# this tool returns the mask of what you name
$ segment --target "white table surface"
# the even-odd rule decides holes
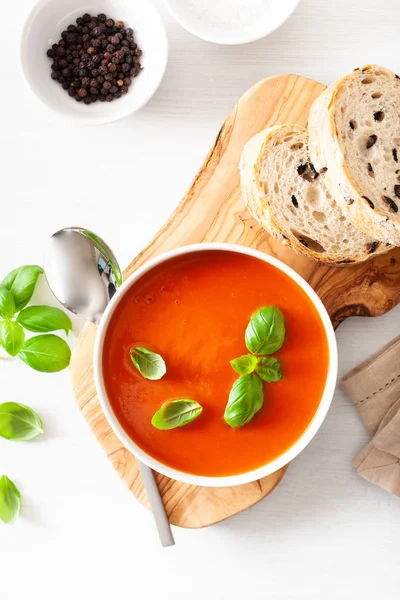
[[[350,461],[368,437],[348,399],[338,390],[325,423],[309,447],[296,459],[274,494],[250,510],[216,526],[196,531],[175,529],[176,548],[161,550],[150,514],[130,495],[114,472],[75,405],[66,372],[52,376],[39,374],[13,360],[0,361],[1,401],[21,401],[34,407],[43,417],[47,433],[34,443],[20,444],[0,440],[0,471],[14,480],[24,496],[22,516],[12,528],[0,524],[0,596],[2,600],[38,599],[49,600],[132,598],[213,599],[366,599],[399,600],[400,501],[358,477]],[[165,221],[189,185],[223,121],[238,97],[251,85],[264,77],[281,72],[298,73],[328,83],[361,63],[378,62],[400,72],[399,43],[400,3],[396,0],[304,0],[282,28],[264,40],[243,47],[219,47],[196,39],[174,22],[157,0],[169,34],[170,58],[164,82],[151,102],[138,115],[108,126],[84,130],[60,124],[29,93],[18,70],[16,57],[19,28],[33,0],[19,0],[3,12],[0,100],[3,117],[0,127],[1,179],[0,239],[2,254],[1,276],[19,264],[40,262],[44,242],[55,229],[71,224],[82,224],[106,237],[124,267]],[[341,325],[337,333],[341,375],[400,332],[400,307],[387,315],[373,320],[354,318]]]

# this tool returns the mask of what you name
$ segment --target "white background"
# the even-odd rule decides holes
[[[47,433],[34,443],[18,444],[0,440],[0,471],[14,480],[23,495],[23,515],[13,527],[0,526],[0,596],[2,600],[38,599],[49,600],[132,598],[213,599],[366,599],[399,600],[400,501],[357,476],[350,461],[368,437],[350,401],[338,390],[325,423],[311,445],[297,458],[274,493],[252,509],[216,526],[197,531],[175,530],[176,548],[160,549],[150,514],[125,490],[77,409],[66,372],[52,376],[39,374],[13,360],[0,361],[0,401],[21,401],[34,407],[43,418]],[[278,72],[295,72],[328,83],[360,64],[375,61],[400,72],[399,43],[400,3],[396,0],[304,0],[282,28],[264,40],[241,47],[219,47],[194,38],[174,22],[158,0],[170,41],[170,60],[162,85],[150,103],[138,114],[112,125],[82,130],[59,123],[28,92],[18,69],[16,54],[20,28],[32,1],[22,0],[3,6],[0,94],[2,113],[0,144],[1,162],[0,241],[2,258],[1,275],[20,264],[41,262],[42,247],[49,235],[59,227],[79,223],[98,232],[111,244],[124,267],[140,251],[169,215],[186,190],[232,105],[252,83]],[[350,319],[337,331],[341,375],[400,332],[400,307],[376,320]]]

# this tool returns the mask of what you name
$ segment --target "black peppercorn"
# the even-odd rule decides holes
[[[89,89],[91,95],[97,95],[99,92],[98,88],[92,87],[90,87],[90,91]]]
[[[68,78],[71,74],[71,70],[68,68],[64,68],[62,71],[62,75],[66,78]]]
[[[127,28],[125,31],[126,36],[132,36],[133,34],[133,29],[131,28]]]
[[[91,15],[87,13],[85,13],[82,17],[83,21],[87,23],[91,20]]]
[[[124,85],[128,87],[131,85],[131,79],[129,77],[125,77],[127,78],[124,78]]]
[[[124,85],[124,86],[121,87],[120,90],[122,94],[126,94],[128,91],[128,87]]]
[[[122,29],[126,26],[125,25],[123,21],[117,21],[115,25],[116,25],[117,29]]]
[[[112,73],[116,71],[117,70],[117,66],[113,63],[112,62],[108,64],[107,67],[109,71],[110,72]]]
[[[113,44],[109,44],[107,47],[107,52],[111,54],[115,51],[115,46]],[[111,59],[111,56],[110,57]]]
[[[58,62],[58,63],[60,67],[60,68],[64,68],[68,66],[68,64],[67,60],[63,59],[60,59]]]
[[[75,89],[70,87],[68,90],[68,92],[69,96],[73,97],[77,94],[76,93]]]
[[[102,75],[106,75],[108,72],[108,70],[106,66],[105,65],[101,65],[98,70],[101,76]]]
[[[97,15],[98,20],[102,23],[105,23],[107,19],[106,15],[103,13],[101,13]]]
[[[79,70],[79,77],[86,77],[88,76],[88,72],[85,68]]]
[[[62,83],[62,87],[64,90],[68,90],[69,88],[69,83],[66,81]]]
[[[84,97],[87,95],[87,91],[86,89],[81,87],[81,88],[78,89],[78,95],[83,98]]]
[[[103,84],[103,88],[107,90],[109,90],[111,87],[111,83],[109,81],[105,81]]]
[[[60,69],[60,65],[58,63],[54,62],[53,64],[52,62],[51,69],[54,71],[59,71]]]
[[[105,21],[105,23],[106,27],[110,28],[114,26],[114,22],[115,23],[113,19],[110,18]]]
[[[56,54],[54,50],[52,49],[48,49],[47,52],[47,56],[50,58],[54,58]]]
[[[57,80],[58,76],[56,71],[52,71],[51,73],[51,77],[53,80]]]
[[[121,71],[124,73],[126,73],[130,71],[130,65],[126,63],[123,63],[121,67]]]
[[[110,92],[111,94],[115,94],[118,90],[118,88],[114,85],[110,87]]]
[[[101,88],[100,93],[100,94],[104,96],[108,94],[108,90],[104,88]]]

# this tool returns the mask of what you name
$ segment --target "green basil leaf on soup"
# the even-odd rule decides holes
[[[17,323],[12,321],[2,321],[0,324],[0,344],[5,350],[8,354],[15,357],[24,345],[25,336],[23,328]]]
[[[259,358],[256,368],[256,372],[261,379],[267,382],[276,382],[280,381],[282,377],[282,373],[280,369],[280,362],[275,358],[266,356]]]
[[[33,332],[40,333],[62,330],[67,334],[72,330],[72,323],[70,318],[63,311],[58,308],[38,305],[39,306],[30,306],[23,309],[19,314],[16,321],[21,324],[26,329]]]
[[[41,372],[56,372],[62,370],[69,366],[71,355],[71,350],[67,343],[59,337],[53,334],[42,334],[27,340],[18,354],[18,357],[22,360],[29,366],[34,369]]]
[[[4,474],[0,479],[0,519],[6,524],[10,524],[14,522],[20,513],[21,501],[21,497],[20,493],[12,481]]]
[[[0,284],[0,316],[5,319],[10,319],[15,314],[16,310],[14,298],[11,292],[4,286]]]
[[[0,404],[0,436],[8,440],[21,441],[26,441],[31,440],[44,433],[41,419],[34,410],[29,407],[19,403],[11,402]]]
[[[246,345],[249,351],[255,354],[267,355],[272,354],[280,349],[283,344],[285,336],[285,331],[284,318],[282,313],[278,308],[271,306],[266,306],[257,311],[251,318],[246,330],[245,337]]]
[[[251,354],[248,354],[234,359],[230,361],[231,366],[239,375],[244,375],[252,373],[255,369],[258,363],[257,357]]]
[[[29,265],[20,267],[10,272],[3,280],[1,284],[11,292],[14,298],[16,311],[20,310],[26,306],[30,300],[32,296],[39,276],[43,273],[43,269],[36,265]]]
[[[143,347],[136,346],[131,349],[130,354],[131,361],[144,378],[151,380],[159,380],[166,374],[166,364],[161,356]]]
[[[234,382],[230,392],[228,402],[225,409],[224,418],[225,422],[233,428],[238,428],[248,423],[261,408],[264,400],[263,395],[263,384],[259,377],[254,373],[242,376]]]
[[[154,427],[160,430],[168,430],[183,426],[189,423],[198,417],[203,410],[201,405],[197,402],[191,399],[176,399],[164,403],[160,409],[154,415],[151,422]]]

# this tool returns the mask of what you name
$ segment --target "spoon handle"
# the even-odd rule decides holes
[[[153,515],[162,546],[167,547],[175,545],[175,543],[169,521],[165,509],[161,495],[154,477],[152,469],[137,459],[137,462],[148,499]]]

